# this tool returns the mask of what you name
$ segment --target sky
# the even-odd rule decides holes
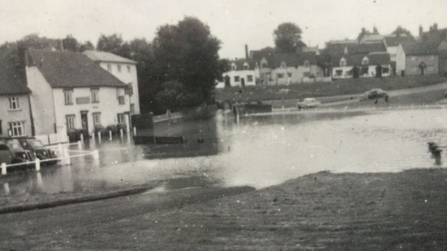
[[[420,24],[426,32],[432,24],[437,23],[439,28],[447,28],[447,0],[428,0],[424,1],[406,0],[92,0],[0,0],[0,43],[16,41],[26,35],[35,33],[50,38],[63,38],[70,34],[81,42],[91,41],[95,46],[100,35],[120,34],[127,41],[137,38],[145,38],[150,42],[154,38],[158,27],[167,24],[176,24],[186,16],[196,17],[209,26],[212,34],[222,42],[219,54],[221,58],[240,58],[245,56],[245,44],[251,51],[274,45],[273,32],[282,22],[293,22],[301,28],[303,41],[310,46],[324,47],[325,41],[356,38],[363,26],[371,31],[375,25],[381,34],[389,34],[399,25],[411,31],[413,35],[417,35]]]

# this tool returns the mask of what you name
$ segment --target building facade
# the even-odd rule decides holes
[[[411,43],[405,43],[400,45],[396,57],[396,66],[397,74],[402,76],[409,75],[424,75],[439,74],[439,60],[438,51],[437,47],[432,44],[417,42]]]
[[[99,64],[99,66],[108,71],[122,82],[129,85],[131,87],[129,95],[130,99],[130,109],[132,114],[140,114],[139,90],[138,85],[137,68],[136,66],[137,62],[118,56],[108,52],[96,51],[85,51],[84,54],[90,58],[90,59]]]
[[[0,49],[0,136],[2,137],[33,136],[33,126],[29,101],[30,97],[31,91],[26,85],[26,80],[23,73],[25,68],[24,61],[21,60],[20,53],[16,45],[11,45],[6,48]]]
[[[31,103],[33,110],[33,118],[36,134],[66,133],[76,130],[82,130],[90,135],[97,129],[113,125],[129,125],[130,103],[129,97],[125,92],[127,85],[117,79],[87,57],[82,54],[70,52],[57,52],[29,49],[26,71],[28,86],[32,90]]]

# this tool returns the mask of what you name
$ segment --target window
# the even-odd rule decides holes
[[[120,74],[121,71],[121,65],[117,65],[117,69]]]
[[[107,64],[107,70],[110,72],[112,72],[112,68],[111,64]]]
[[[292,73],[288,72],[287,74],[289,78],[292,77]]]
[[[130,110],[133,115],[135,112],[135,104],[131,104],[130,106]]]
[[[118,124],[126,124],[125,121],[125,114],[123,113],[119,113],[121,114],[117,114]]]
[[[99,88],[95,88],[91,89],[91,95],[92,103],[99,103]]]
[[[125,92],[124,88],[117,88],[117,97],[120,105],[124,105],[125,103]]]
[[[18,110],[20,109],[19,98],[20,97],[9,97],[10,110]]]
[[[286,68],[287,66],[285,62],[281,62],[281,68]]]
[[[67,130],[71,130],[75,129],[75,115],[66,115],[66,122]]]
[[[282,73],[277,73],[277,78],[279,79],[284,78],[284,74]]]
[[[249,66],[246,62],[244,65],[244,70],[248,70],[249,68]]]
[[[127,66],[128,73],[131,73],[131,66]]]
[[[336,76],[342,76],[343,72],[343,70],[336,70],[335,73]]]
[[[73,103],[73,90],[71,89],[68,89],[64,90],[64,93],[65,105],[72,105]]]
[[[247,75],[247,82],[253,82],[253,75]]]
[[[369,65],[369,59],[366,57],[365,56],[362,60],[362,65]]]
[[[309,61],[307,60],[305,60],[303,65],[305,66],[303,67],[309,67]]]
[[[347,64],[345,58],[341,58],[340,61],[340,66],[346,66]]]
[[[235,76],[234,79],[235,82],[239,82],[240,80],[239,76]]]
[[[382,73],[384,74],[388,74],[389,72],[389,68],[385,67],[382,68]]]
[[[269,65],[265,62],[263,63],[261,63],[261,68],[267,68],[268,66]]]
[[[271,73],[266,73],[266,78],[271,81],[272,79]]]
[[[99,112],[94,112],[96,113],[92,113],[94,126],[98,126],[101,125],[101,113]]]
[[[21,121],[18,121],[14,122],[10,122],[9,125],[11,133],[11,136],[23,136],[25,135],[24,124],[26,122]]]

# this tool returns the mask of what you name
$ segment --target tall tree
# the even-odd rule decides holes
[[[411,37],[413,37],[410,31],[400,26],[396,26],[398,27],[391,33],[399,37],[400,36],[405,35]]]
[[[209,27],[196,18],[192,17],[187,17],[176,25],[165,25],[158,28],[157,35],[153,42],[153,47],[154,59],[157,63],[152,68],[154,81],[164,84],[167,81],[175,80],[184,85],[185,92],[183,96],[185,97],[182,101],[184,106],[194,106],[210,99],[215,85],[215,80],[221,77],[218,52],[220,48],[220,41],[211,34]]]
[[[95,49],[93,44],[89,41],[88,41],[84,42],[84,43],[80,45],[79,51],[82,52],[86,51],[87,50],[93,50]]]
[[[114,34],[107,36],[103,34],[102,34],[98,40],[96,48],[100,51],[104,51],[109,52],[114,54],[118,54],[121,50],[121,48],[124,43],[123,39],[122,39],[121,35],[115,34]]]
[[[63,39],[62,38],[63,49],[66,50],[76,52],[80,51],[79,50],[80,46],[77,40],[70,35],[67,35],[67,37]]]
[[[286,53],[294,52],[298,49],[300,49],[296,47],[303,43],[298,43],[301,41],[301,37],[302,31],[296,24],[290,22],[286,22],[279,25],[273,32],[275,45],[277,50],[281,52]]]

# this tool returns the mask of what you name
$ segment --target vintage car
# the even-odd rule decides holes
[[[360,96],[360,101],[371,99],[374,99],[385,98],[389,95],[386,92],[381,89],[377,88],[375,89],[373,89],[364,93]]]
[[[306,98],[301,102],[299,102],[297,103],[298,109],[313,108],[314,108],[320,105],[322,103],[313,98]]]
[[[57,158],[55,152],[51,150],[44,147],[41,141],[34,138],[28,137],[24,137],[26,138],[17,138],[23,148],[30,151],[35,157],[39,158],[39,160],[43,160],[45,164],[53,164],[57,163],[58,160],[52,160],[56,158]],[[45,161],[45,160],[53,159],[50,161]]]

